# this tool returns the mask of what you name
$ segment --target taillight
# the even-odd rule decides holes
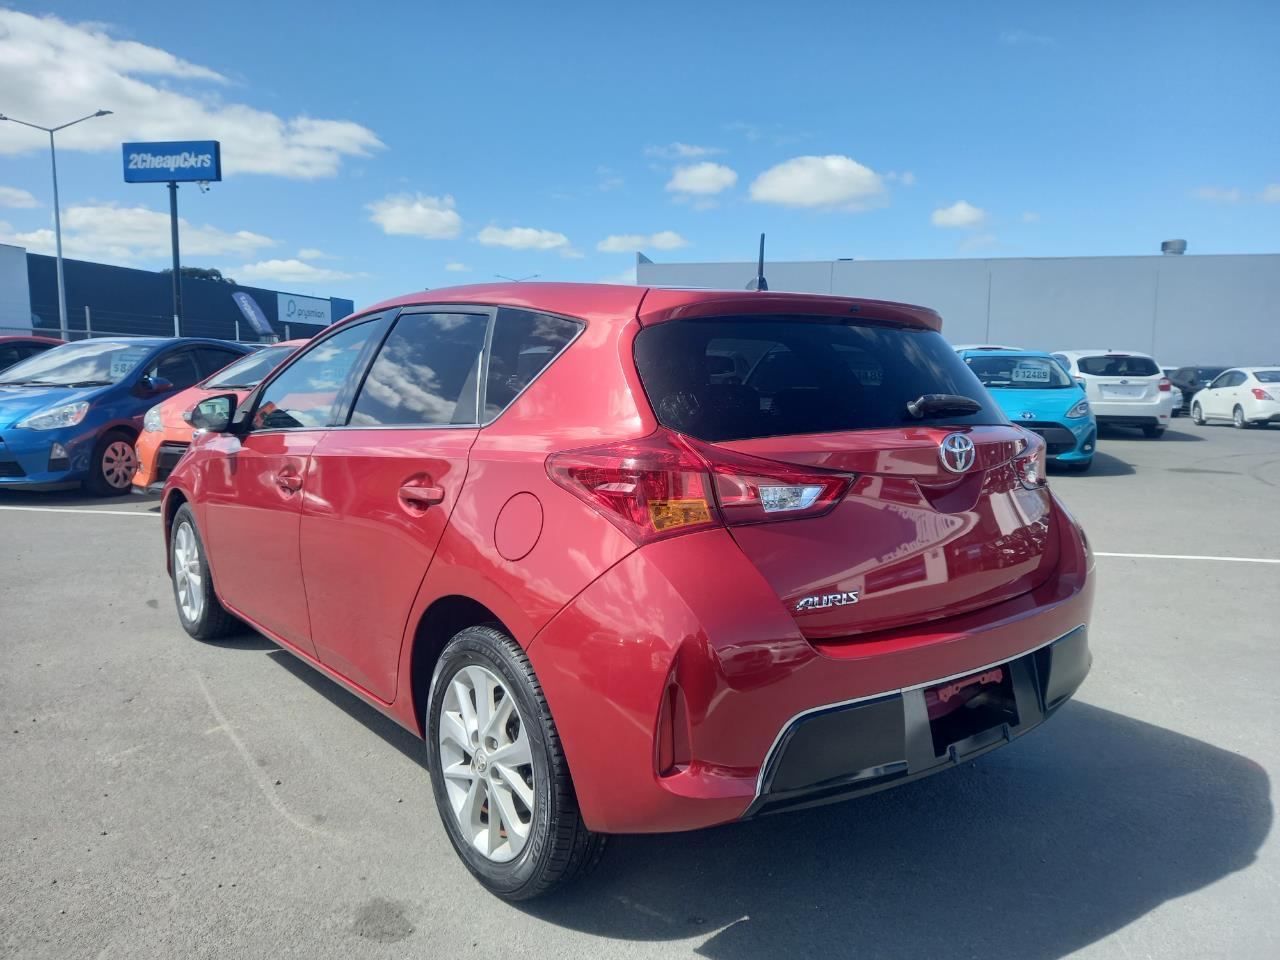
[[[1014,460],[1015,469],[1023,486],[1029,489],[1037,489],[1047,484],[1047,446],[1044,440],[1037,435],[1030,434],[1028,445]]]
[[[1255,399],[1260,400],[1273,400],[1278,399],[1266,390],[1258,388],[1253,388],[1252,393]]]
[[[1172,385],[1170,380],[1166,378],[1162,378],[1159,382],[1158,389],[1162,392],[1170,392],[1172,388]]]
[[[660,429],[649,437],[552,454],[547,461],[548,474],[552,480],[596,509],[638,544],[704,528],[822,515],[833,507],[849,487],[851,475],[816,472],[740,454]]]

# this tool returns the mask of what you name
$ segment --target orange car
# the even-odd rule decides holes
[[[193,428],[182,416],[202,400],[216,394],[235,393],[241,401],[274,369],[308,340],[296,339],[267,346],[227,366],[210,377],[148,410],[144,419],[144,429],[135,442],[138,467],[132,481],[134,493],[155,492],[160,488],[189,445]]]

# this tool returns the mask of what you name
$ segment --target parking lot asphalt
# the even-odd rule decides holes
[[[1050,482],[1083,523],[1099,556],[1093,672],[1074,700],[1040,730],[1000,751],[936,777],[852,802],[684,835],[615,838],[597,874],[557,898],[511,907],[482,892],[454,855],[436,816],[419,741],[254,633],[214,645],[189,640],[174,614],[154,499],[91,501],[74,494],[0,494],[0,956],[21,958],[356,957],[842,957],[1280,957],[1280,847],[1272,832],[1272,779],[1280,775],[1280,562],[1280,534],[1280,429],[1240,431],[1180,422],[1160,441],[1120,432],[1104,435],[1092,474],[1054,474]]]

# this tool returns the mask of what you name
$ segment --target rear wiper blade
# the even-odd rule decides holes
[[[982,408],[980,403],[968,397],[951,394],[925,394],[906,404],[906,414],[915,419],[923,419],[927,417],[948,414],[971,414],[980,412]]]

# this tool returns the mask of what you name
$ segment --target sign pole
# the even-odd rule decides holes
[[[169,180],[168,185],[170,197],[172,256],[173,321],[175,338],[181,336],[180,327],[180,321],[182,313],[178,218],[177,207],[177,181]]]

